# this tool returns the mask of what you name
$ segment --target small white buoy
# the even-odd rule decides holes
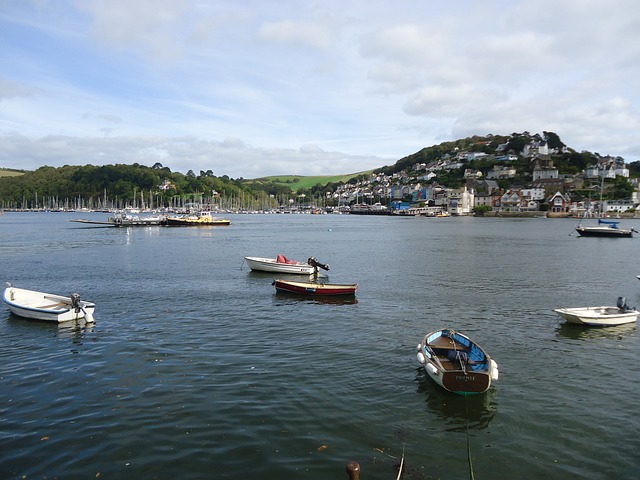
[[[433,375],[436,375],[437,373],[438,372],[436,367],[430,363],[427,363],[426,366],[427,371]]]
[[[417,355],[417,359],[419,362],[419,363],[424,365],[425,361],[425,358],[422,352],[418,352]]]

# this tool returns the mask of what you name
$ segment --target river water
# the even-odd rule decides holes
[[[346,479],[345,466],[351,459],[361,463],[361,480],[391,479],[404,452],[406,479],[636,478],[640,470],[639,361],[640,338],[635,325],[603,329],[564,326],[551,309],[561,306],[614,304],[620,295],[632,306],[640,304],[638,239],[577,238],[574,220],[454,218],[439,219],[325,215],[230,215],[231,227],[180,227],[94,228],[66,221],[83,215],[54,213],[7,213],[0,217],[0,279],[25,288],[64,294],[75,292],[96,303],[95,325],[55,325],[19,319],[0,304],[0,479],[212,479]],[[445,392],[428,378],[415,359],[416,346],[425,333],[444,327],[459,329],[484,347],[500,366],[500,378],[486,394],[468,399]],[[250,273],[242,257],[282,254],[303,260],[312,255],[331,266],[329,281],[360,283],[355,302],[319,301],[276,295],[270,274]],[[105,219],[107,214],[84,214],[84,218]]]

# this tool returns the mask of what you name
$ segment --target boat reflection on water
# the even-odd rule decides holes
[[[95,322],[87,322],[83,319],[74,320],[60,323],[47,321],[26,321],[21,317],[9,312],[6,317],[7,324],[11,327],[11,332],[17,335],[36,335],[41,332],[51,333],[53,337],[61,339],[70,339],[72,343],[80,345],[84,343],[86,335],[94,332],[95,326]]]
[[[297,302],[301,302],[309,304],[323,304],[340,305],[357,304],[358,302],[356,297],[352,295],[338,295],[334,296],[328,295],[304,295],[293,293],[279,291],[275,293],[276,304],[292,304]]]
[[[418,386],[417,393],[426,396],[427,407],[448,425],[447,430],[461,432],[467,429],[481,430],[487,428],[489,424],[497,412],[497,404],[495,400],[495,391],[493,387],[482,394],[463,396],[450,393],[435,384],[429,377],[423,368],[418,368],[416,378]]]
[[[614,326],[585,326],[576,324],[560,323],[557,328],[557,334],[560,336],[575,340],[587,340],[603,338],[614,339],[623,337],[636,330],[637,328],[636,323],[631,323]]]

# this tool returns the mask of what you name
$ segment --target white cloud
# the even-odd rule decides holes
[[[98,0],[91,2],[8,2],[0,13],[0,27],[4,34],[0,82],[0,165],[24,168],[71,163],[154,163],[159,158],[174,170],[213,170],[216,174],[247,178],[272,174],[350,173],[389,164],[424,147],[466,135],[551,130],[574,148],[624,156],[629,162],[640,158],[637,76],[640,65],[640,12],[631,0],[599,2],[535,0],[481,4],[472,1],[442,2],[326,1],[247,2],[178,0]]]
[[[326,49],[331,46],[334,35],[332,31],[324,25],[310,22],[296,22],[289,20],[264,23],[257,32],[257,38],[262,41],[270,41],[295,46],[304,45],[319,49]]]
[[[252,178],[285,173],[312,175],[326,175],[367,170],[373,165],[382,165],[385,158],[348,155],[338,152],[325,151],[317,146],[303,146],[298,149],[274,148],[258,148],[247,145],[238,139],[228,138],[220,142],[203,140],[191,137],[176,137],[172,138],[148,136],[122,137],[82,138],[58,135],[35,138],[15,134],[0,136],[0,164],[7,168],[24,168],[28,165],[46,165],[53,166],[90,164],[97,165],[107,164],[138,163],[149,166],[159,162],[174,171],[189,171],[211,170],[218,176],[227,175],[233,178]]]

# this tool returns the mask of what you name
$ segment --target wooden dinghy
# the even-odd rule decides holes
[[[417,359],[424,367],[428,375],[439,385],[445,389],[457,394],[466,395],[483,393],[489,389],[491,382],[497,380],[499,375],[497,363],[479,346],[464,334],[451,330],[443,329],[427,334],[418,346]]]
[[[24,318],[56,322],[64,322],[74,320],[83,319],[88,323],[93,323],[94,319],[93,315],[95,308],[95,303],[80,300],[79,294],[75,293],[70,296],[64,296],[17,288],[8,284],[4,292],[3,299],[12,313]]]
[[[358,284],[335,284],[311,282],[302,282],[277,279],[271,284],[275,286],[276,292],[282,292],[314,296],[319,295],[331,296],[338,295],[354,295],[358,288]]]

